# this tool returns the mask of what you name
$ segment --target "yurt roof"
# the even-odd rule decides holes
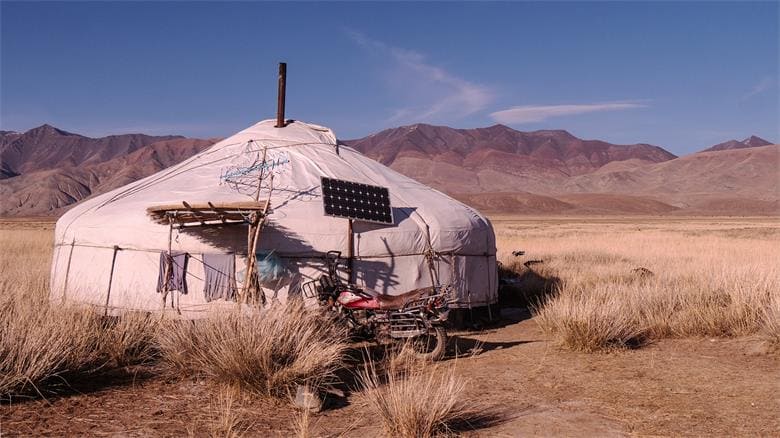
[[[358,251],[364,256],[423,253],[431,244],[436,251],[448,251],[474,255],[495,252],[495,243],[489,222],[476,211],[435,190],[398,173],[350,148],[338,144],[335,134],[330,129],[294,120],[282,128],[274,128],[274,120],[264,120],[217,143],[208,149],[178,164],[143,179],[81,203],[64,215],[58,223],[57,239],[61,244],[77,240],[82,244],[107,245],[164,249],[168,229],[149,216],[149,209],[163,205],[205,204],[224,205],[253,201],[251,194],[230,178],[252,165],[261,152],[277,164],[269,220],[272,234],[275,227],[280,234],[293,233],[298,239],[312,243],[310,250],[325,251],[344,244],[343,220],[323,215],[319,180],[324,176],[389,187],[396,223],[388,228],[373,224],[356,225],[356,232],[365,234]]]

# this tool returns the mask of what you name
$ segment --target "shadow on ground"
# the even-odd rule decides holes
[[[498,295],[500,307],[528,308],[541,305],[550,297],[557,293],[562,283],[559,277],[544,272],[542,261],[533,261],[522,263],[514,263],[507,266],[499,265],[499,286]]]
[[[477,356],[490,351],[507,349],[524,344],[539,342],[538,340],[529,340],[502,342],[497,342],[483,341],[465,336],[454,336],[450,339],[449,354],[445,360],[453,359],[463,357]]]
[[[37,401],[41,399],[52,401],[77,395],[93,394],[120,388],[128,387],[140,384],[149,380],[161,378],[159,372],[150,366],[142,365],[136,365],[103,371],[97,371],[90,373],[66,373],[51,378],[40,385],[40,389],[32,386],[26,390],[9,398],[0,398],[0,405],[11,403],[16,404],[20,403]]]

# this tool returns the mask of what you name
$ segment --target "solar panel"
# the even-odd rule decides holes
[[[325,215],[377,223],[392,224],[393,220],[388,187],[375,186],[348,181],[322,177],[321,182]]]

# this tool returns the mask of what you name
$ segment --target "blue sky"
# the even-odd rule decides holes
[[[91,136],[129,132],[207,137],[228,135],[261,119],[274,117],[277,61],[288,62],[288,117],[329,126],[343,139],[360,137],[385,128],[420,122],[468,128],[502,123],[519,130],[566,129],[578,136],[620,143],[650,142],[682,155],[725,140],[755,134],[775,142],[780,141],[778,105],[778,2],[610,3],[147,3],[30,3],[0,2],[0,129],[21,131],[44,123]]]

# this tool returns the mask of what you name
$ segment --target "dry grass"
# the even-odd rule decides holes
[[[780,352],[780,297],[774,295],[769,305],[765,308],[763,316],[764,321],[763,324],[763,335],[767,340],[774,351]]]
[[[106,320],[89,309],[65,306],[53,306],[49,304],[48,282],[51,247],[50,233],[25,230],[0,231],[0,245],[3,249],[0,259],[0,343],[0,396],[5,397],[46,391],[60,386],[68,380],[100,371],[146,361],[153,355],[152,336],[156,329],[157,321],[145,315],[129,315],[125,318]]]
[[[18,231],[13,234],[7,233],[0,234],[0,246],[3,250],[0,260],[0,270],[3,274],[0,280],[0,368],[0,394],[4,397],[38,390],[43,383],[63,374],[77,370],[91,370],[100,366],[95,352],[99,339],[86,333],[94,333],[98,323],[90,314],[73,309],[59,309],[48,306],[48,264],[51,252],[49,248],[50,243],[43,233]]]
[[[364,389],[363,396],[368,405],[377,413],[387,436],[414,437],[427,437],[452,435],[462,431],[479,428],[496,421],[498,417],[483,401],[465,397],[467,382],[456,374],[456,364],[431,363],[414,359],[414,354],[406,354],[402,352],[388,359],[382,365],[368,359],[358,377]]]
[[[0,396],[7,397],[50,389],[57,385],[95,373],[137,364],[148,364],[159,360],[185,374],[206,377],[220,383],[237,384],[262,394],[286,397],[293,386],[300,383],[316,384],[330,377],[340,365],[347,343],[345,333],[325,319],[299,305],[275,308],[260,314],[221,313],[195,322],[161,320],[159,316],[142,313],[128,313],[119,318],[105,318],[88,309],[49,304],[48,289],[51,244],[49,232],[16,230],[0,232],[0,270]]]
[[[122,318],[109,326],[100,316],[87,309],[50,307],[46,302],[32,308],[27,301],[22,304],[17,303],[0,310],[0,331],[3,335],[0,339],[0,395],[8,397],[36,392],[41,393],[58,387],[72,379],[78,379],[99,372],[147,361],[153,348],[149,342],[148,334],[151,324],[141,325],[136,318],[131,324]],[[0,294],[6,292],[0,286]]]
[[[348,344],[345,332],[317,312],[304,309],[301,304],[291,303],[286,306],[277,306],[261,313],[247,314],[236,312],[216,313],[207,318],[194,321],[171,321],[158,339],[162,360],[178,374],[203,377],[216,382],[241,386],[259,394],[284,398],[293,393],[296,385],[308,384],[314,387],[332,377],[340,366]]]
[[[314,436],[312,430],[311,417],[311,413],[309,409],[299,409],[296,416],[293,418],[292,423],[294,435],[299,438],[309,438]]]
[[[246,431],[244,416],[240,413],[237,407],[237,400],[240,395],[238,388],[231,386],[224,386],[220,388],[211,404],[214,417],[210,423],[209,435],[214,438],[237,438],[243,436]]]
[[[163,321],[157,316],[143,312],[129,312],[118,318],[103,319],[100,350],[112,366],[120,367],[154,362],[158,356],[157,338],[162,328]]]
[[[569,348],[590,351],[639,345],[659,338],[701,336],[736,336],[761,333],[777,341],[777,302],[780,296],[780,269],[777,264],[780,254],[780,226],[770,220],[766,223],[741,223],[709,221],[680,221],[672,224],[653,220],[642,223],[615,220],[598,223],[557,223],[545,230],[542,221],[531,223],[508,223],[498,230],[502,258],[508,267],[523,271],[522,259],[515,259],[507,253],[520,247],[528,252],[526,258],[543,259],[545,263],[532,267],[544,277],[556,277],[560,279],[555,292],[536,307],[537,320],[544,329]],[[641,273],[637,268],[647,268],[651,273]]]

